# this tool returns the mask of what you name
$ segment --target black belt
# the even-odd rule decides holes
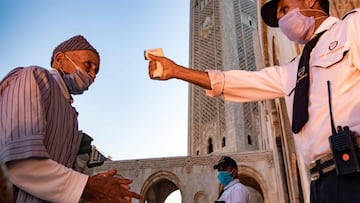
[[[319,159],[315,160],[310,163],[310,174],[311,180],[316,180],[322,175],[332,171],[336,168],[333,156],[332,154],[327,154]],[[360,136],[356,136],[358,137],[355,137],[355,144],[359,149],[360,147]],[[358,150],[358,155],[360,155],[359,151]]]
[[[317,160],[311,162],[310,166],[310,170],[311,180],[315,180],[319,178],[322,175],[332,171],[336,168],[334,160],[332,154],[329,154]]]

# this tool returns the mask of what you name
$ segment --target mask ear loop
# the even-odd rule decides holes
[[[317,9],[313,9],[313,7],[314,7],[317,2],[318,4],[318,0],[314,0],[313,4],[310,6],[310,9],[312,9],[320,12],[326,14],[324,15],[329,16],[329,14],[322,10]]]
[[[74,65],[76,69],[79,69],[78,65],[69,57],[64,53],[65,58],[66,58]]]
[[[314,18],[315,21],[320,19],[323,18],[327,18],[329,16],[322,16]]]
[[[327,17],[329,16],[325,11],[318,9],[308,8],[310,9],[299,9],[299,11],[316,11],[322,13]]]
[[[62,65],[59,69],[62,75],[65,75],[64,70],[63,72]]]

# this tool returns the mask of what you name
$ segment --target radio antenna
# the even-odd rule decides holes
[[[332,110],[331,99],[331,93],[330,82],[329,80],[327,81],[328,93],[329,109],[330,113],[331,129],[333,134],[337,133],[336,130],[333,118]]]

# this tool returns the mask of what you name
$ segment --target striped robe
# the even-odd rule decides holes
[[[22,67],[12,70],[0,83],[0,162],[6,163],[7,162],[30,158],[49,158],[69,168],[76,168],[76,157],[81,140],[81,134],[78,130],[77,112],[61,91],[60,87],[57,82],[48,70],[35,66],[23,68]],[[24,202],[28,203],[45,202],[15,187],[15,198],[16,202]],[[40,171],[34,171],[35,174]]]

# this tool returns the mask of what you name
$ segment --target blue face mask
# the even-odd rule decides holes
[[[231,173],[227,171],[218,171],[217,176],[219,182],[221,182],[219,183],[225,187],[227,185],[233,180],[233,178]]]
[[[93,82],[94,81],[92,77],[79,67],[66,55],[64,56],[74,65],[76,69],[73,73],[69,74],[64,74],[64,77],[63,77],[66,84],[70,93],[71,94],[73,94],[78,95],[76,94],[81,94],[86,90],[89,88],[89,87]]]

